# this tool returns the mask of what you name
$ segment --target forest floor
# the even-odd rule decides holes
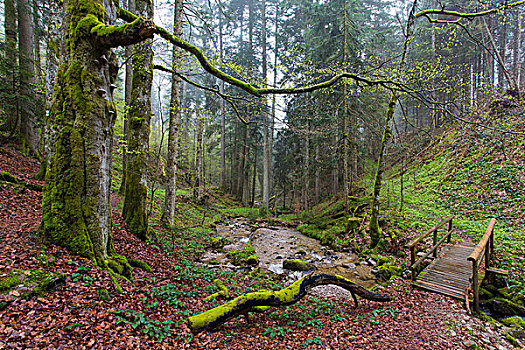
[[[123,294],[117,293],[108,273],[93,266],[88,260],[71,254],[63,248],[44,242],[38,235],[41,218],[41,192],[22,187],[0,186],[0,278],[5,277],[12,269],[29,270],[47,270],[65,274],[65,283],[45,294],[26,300],[17,298],[0,312],[0,349],[56,348],[61,349],[137,349],[141,348],[180,349],[474,349],[476,344],[484,349],[514,349],[505,339],[503,326],[486,323],[468,315],[462,303],[444,296],[412,289],[408,281],[396,278],[380,290],[393,296],[393,301],[384,303],[361,300],[357,309],[350,300],[307,297],[295,305],[251,316],[248,324],[244,318],[233,319],[215,331],[192,335],[186,323],[186,318],[219,304],[203,298],[215,292],[214,279],[221,278],[234,296],[261,288],[277,288],[280,282],[264,274],[249,277],[246,273],[200,267],[194,260],[209,244],[214,222],[206,219],[203,227],[191,227],[176,233],[168,232],[153,224],[158,239],[146,245],[128,232],[120,214],[116,196],[113,211],[115,248],[119,254],[144,261],[153,268],[151,274],[134,267],[134,284],[119,279]],[[9,172],[22,183],[43,184],[33,179],[39,168],[37,161],[23,156],[14,148],[3,145],[0,149],[0,170]],[[110,300],[104,297],[105,290],[109,291]]]

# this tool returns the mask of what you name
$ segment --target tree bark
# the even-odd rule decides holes
[[[263,186],[262,190],[263,194],[263,208],[269,208],[270,184],[270,178],[271,156],[269,150],[269,118],[267,110],[267,99],[264,98],[262,110],[263,126]],[[262,46],[262,81],[266,86],[267,80],[267,59],[266,20],[266,4],[265,0],[262,0],[261,24],[262,24],[261,34]]]
[[[113,86],[117,73],[116,57],[110,48],[139,42],[153,35],[155,28],[151,21],[139,19],[122,26],[114,26],[118,9],[101,0],[68,0],[66,15],[68,44],[66,53],[57,74],[51,113],[51,120],[56,131],[55,152],[50,158],[50,167],[46,173],[46,183],[43,194],[43,232],[49,241],[67,248],[74,253],[88,258],[100,266],[107,266],[108,255],[113,253],[111,207],[110,199],[113,127],[116,116],[116,106],[113,99]]]
[[[168,152],[167,157],[167,182],[162,217],[163,223],[169,226],[173,225],[174,221],[176,202],[177,176],[177,164],[179,144],[179,130],[181,111],[182,113],[180,92],[181,86],[181,79],[176,75],[172,73],[171,98],[170,102],[169,119]],[[174,34],[181,37],[182,35],[183,0],[176,0],[174,8]],[[172,68],[174,72],[180,70],[182,58],[182,50],[173,45],[172,60]]]
[[[343,192],[345,208],[345,214],[348,214],[348,208],[349,204],[348,200],[349,196],[349,181],[350,183],[349,174],[349,124],[349,115],[347,89],[347,83],[346,79],[343,83],[343,183]],[[347,53],[348,49],[347,45],[348,37],[347,20],[347,1],[345,0],[344,3],[344,34],[343,57],[343,66],[347,66]]]
[[[29,0],[18,0],[18,21],[19,43],[20,82],[20,92],[26,99],[20,106],[21,118],[21,122],[20,126],[26,149],[31,155],[39,155],[39,137],[36,116],[35,71],[34,64],[35,59],[34,54],[34,34],[33,7]]]
[[[196,150],[195,173],[195,184],[194,189],[196,194],[195,197],[199,200],[201,199],[203,194],[202,185],[202,176],[203,154],[203,144],[204,122],[204,116],[200,115],[202,116],[197,116],[197,134],[196,132],[197,139]]]
[[[131,103],[132,85],[133,72],[132,63],[133,48],[131,44],[125,48],[126,63],[125,66],[125,89],[124,94],[126,110],[123,120],[123,136],[122,159],[122,174],[121,185],[118,192],[123,195],[125,194],[125,187],[127,171],[128,150],[129,132],[129,108]],[[127,0],[127,10],[134,12],[135,10],[135,0]]]
[[[6,82],[8,95],[14,96],[17,92],[17,59],[16,55],[17,45],[17,21],[16,2],[13,0],[4,0],[4,22],[6,46],[6,55],[5,57],[7,65],[10,69]],[[19,108],[18,97],[14,97],[6,101],[9,102],[4,105],[7,118],[7,125],[12,131],[12,135],[16,131],[18,127]]]
[[[222,305],[194,316],[188,317],[188,323],[192,332],[196,334],[206,330],[210,330],[226,322],[233,317],[251,312],[263,312],[267,310],[271,307],[280,307],[294,304],[307,295],[311,288],[322,285],[332,284],[343,288],[349,291],[352,295],[357,306],[356,294],[366,299],[381,302],[387,302],[393,300],[389,295],[381,293],[373,293],[345,278],[344,277],[324,274],[311,274],[278,291],[261,291],[248,293],[240,296]]]
[[[128,154],[126,176],[124,205],[122,214],[131,232],[142,240],[148,240],[148,217],[147,212],[148,160],[151,111],[151,90],[153,74],[153,60],[152,39],[146,39],[134,46],[132,59],[133,71],[131,101],[129,108],[129,127]],[[138,15],[148,18],[153,18],[153,3],[148,0],[135,0],[135,9]]]
[[[54,88],[58,70],[62,57],[66,57],[66,49],[63,39],[65,35],[65,9],[68,1],[50,0],[49,7],[48,40],[47,44],[46,61],[47,65],[46,69],[45,86],[45,107],[47,111],[51,112],[53,99]],[[36,176],[37,179],[44,179],[47,171],[50,167],[49,159],[54,155],[55,132],[50,112],[49,117],[45,117],[42,135],[43,152],[40,171]]]

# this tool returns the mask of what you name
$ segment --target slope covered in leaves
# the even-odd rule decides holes
[[[107,272],[98,269],[85,259],[72,255],[65,249],[45,242],[37,235],[41,217],[41,193],[23,187],[13,188],[0,183],[0,279],[6,277],[12,269],[53,271],[65,275],[65,284],[48,293],[25,300],[20,298],[12,290],[6,297],[16,299],[0,312],[0,348],[27,349],[45,348],[62,349],[254,349],[437,349],[468,348],[475,342],[488,348],[500,344],[502,349],[512,348],[501,335],[499,330],[467,316],[460,303],[439,295],[412,290],[407,281],[396,279],[381,291],[391,294],[395,300],[389,303],[379,303],[363,300],[356,309],[351,301],[310,297],[295,305],[251,316],[249,324],[242,318],[235,319],[211,333],[192,335],[186,324],[186,316],[205,311],[219,302],[203,300],[215,291],[212,280],[220,277],[233,296],[257,289],[280,288],[280,280],[265,274],[248,274],[244,272],[219,268],[211,269],[199,264],[199,256],[210,244],[210,239],[214,233],[213,222],[221,218],[216,215],[203,215],[203,211],[212,209],[199,207],[181,200],[179,219],[184,220],[175,231],[168,231],[152,223],[156,233],[153,243],[145,244],[129,233],[119,213],[119,197],[113,197],[114,239],[116,252],[145,262],[152,267],[151,273],[138,268],[133,269],[134,283],[118,280],[125,293],[118,294]],[[23,182],[31,182],[38,169],[38,162],[23,157],[18,151],[5,146],[0,149],[0,170],[7,171]]]

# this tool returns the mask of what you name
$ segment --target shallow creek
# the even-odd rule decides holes
[[[264,270],[270,271],[276,274],[286,274],[288,283],[304,277],[308,272],[291,271],[283,269],[283,260],[292,258],[304,260],[309,262],[315,266],[317,273],[337,274],[349,279],[367,288],[374,286],[375,278],[372,273],[375,263],[374,261],[360,261],[355,253],[335,252],[328,248],[323,246],[316,240],[308,237],[297,231],[288,228],[275,226],[261,227],[251,227],[245,218],[237,218],[217,226],[217,235],[226,238],[232,243],[224,247],[224,252],[207,252],[201,260],[208,265],[212,261],[216,264],[233,268],[226,257],[227,252],[233,250],[241,250],[247,242],[251,243],[259,260],[259,267]],[[313,289],[313,294],[318,294],[345,297],[349,296],[347,292],[336,286],[321,286]]]

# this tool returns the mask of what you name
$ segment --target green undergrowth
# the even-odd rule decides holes
[[[383,184],[382,197],[382,211],[386,228],[394,228],[412,238],[420,235],[443,219],[454,213],[453,225],[458,231],[453,236],[453,240],[470,240],[477,243],[485,232],[491,218],[496,218],[495,235],[495,255],[493,259],[497,266],[510,271],[510,281],[525,288],[525,194],[524,135],[515,135],[509,136],[497,130],[467,125],[456,125],[444,130],[439,141],[429,147],[426,152],[410,162],[401,178],[402,168],[398,165],[390,169]],[[498,120],[488,115],[485,123],[501,129],[514,130],[523,130],[523,108],[519,112],[501,114]],[[440,232],[440,237],[445,232],[444,227]],[[401,179],[403,182],[403,192],[401,192]]]

